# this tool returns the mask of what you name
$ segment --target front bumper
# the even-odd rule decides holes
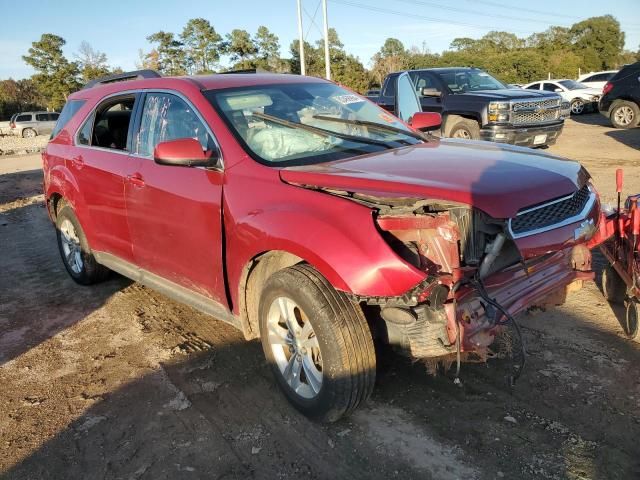
[[[555,124],[543,126],[519,127],[491,126],[484,127],[480,131],[480,136],[482,140],[511,144],[519,146],[534,147],[546,146],[555,144],[557,139],[561,133],[563,128],[563,121]]]

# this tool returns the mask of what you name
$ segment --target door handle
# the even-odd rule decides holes
[[[140,173],[134,173],[136,174],[128,175],[126,176],[128,182],[137,187],[144,187],[145,183]]]

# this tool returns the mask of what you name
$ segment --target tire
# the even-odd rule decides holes
[[[451,138],[460,138],[470,140],[478,140],[480,137],[480,131],[478,123],[476,121],[469,119],[463,119],[456,122],[451,128],[447,136]]]
[[[375,350],[370,330],[360,307],[349,299],[344,293],[336,291],[317,271],[308,265],[301,264],[278,271],[267,280],[260,299],[260,328],[263,350],[280,388],[290,403],[303,414],[316,420],[333,422],[352,411],[369,398],[374,386],[376,370]]]
[[[628,301],[626,308],[625,321],[624,330],[627,337],[635,341],[640,342],[640,328],[639,324],[640,312],[640,305],[635,297]]]
[[[83,285],[88,285],[100,282],[107,278],[109,270],[96,262],[82,228],[72,208],[68,205],[63,205],[57,214],[56,223],[56,232],[59,251],[64,265],[71,278],[77,283]]]
[[[22,132],[22,137],[25,138],[35,138],[37,135],[36,131],[34,129],[30,128],[24,128]]]
[[[585,101],[579,98],[577,98],[572,100],[570,106],[571,114],[576,115],[580,115],[584,113],[585,109]]]
[[[602,288],[605,299],[612,303],[623,303],[626,296],[626,286],[624,282],[612,265],[607,265],[602,272]]]
[[[640,117],[640,109],[635,103],[627,101],[616,101],[610,111],[610,121],[615,128],[625,129],[632,128],[638,125]]]

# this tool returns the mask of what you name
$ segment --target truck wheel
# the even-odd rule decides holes
[[[361,309],[343,293],[337,291],[312,267],[302,264],[278,271],[267,280],[260,301],[259,317],[262,347],[279,386],[292,405],[304,414],[317,420],[333,422],[356,408],[371,395],[375,381],[376,361],[372,336]]]
[[[640,116],[640,110],[635,103],[626,101],[621,101],[615,103],[610,113],[610,120],[613,126],[616,128],[626,129],[635,127],[638,123]]]
[[[631,298],[627,304],[626,310],[624,330],[627,337],[631,339],[636,341],[640,341],[640,329],[639,324],[640,310],[639,312],[640,307],[637,299]]]
[[[468,119],[464,119],[459,121],[453,125],[449,132],[448,137],[455,138],[459,138],[471,140],[476,140],[480,138],[479,126],[477,122],[473,120]]]
[[[109,275],[109,270],[105,267],[97,263],[92,253],[85,235],[75,214],[70,206],[64,205],[57,214],[56,223],[56,229],[58,245],[61,257],[64,265],[71,278],[77,283],[83,285],[90,285],[104,280]]]
[[[620,276],[612,265],[607,265],[602,272],[602,288],[605,299],[612,303],[622,303],[626,296],[626,285]]]
[[[25,128],[22,132],[22,137],[25,138],[33,138],[37,136],[36,131],[30,128]]]
[[[585,105],[583,100],[579,98],[578,98],[571,100],[570,110],[571,108],[571,114],[579,115],[583,113],[585,108]]]

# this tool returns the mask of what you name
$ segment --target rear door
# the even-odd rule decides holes
[[[136,169],[140,159],[131,156],[130,152],[132,123],[138,95],[133,93],[109,97],[101,102],[85,121],[78,132],[75,140],[78,147],[74,156],[66,162],[78,183],[92,227],[92,248],[97,251],[109,253],[129,262],[133,262],[133,256],[124,195],[126,180]]]
[[[153,159],[154,148],[160,142],[182,138],[195,138],[200,141],[203,150],[218,149],[212,133],[199,113],[188,100],[175,92],[149,92],[145,94],[134,144],[135,153],[141,158],[139,166],[125,186],[127,206],[135,263],[144,269],[172,282],[213,299],[222,304],[226,304],[222,257],[222,214],[221,210],[223,175],[222,169],[207,169],[200,167],[183,167],[156,164]]]

